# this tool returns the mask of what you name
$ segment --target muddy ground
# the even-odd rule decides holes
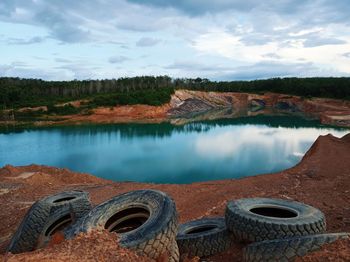
[[[94,206],[118,194],[137,189],[157,189],[168,193],[176,202],[181,222],[207,217],[223,216],[227,201],[235,199],[250,197],[272,197],[300,201],[321,209],[327,215],[327,232],[350,232],[350,134],[340,139],[330,135],[319,137],[312,147],[297,166],[279,173],[263,175],[236,180],[212,181],[185,185],[167,184],[119,183],[97,178],[88,174],[75,173],[65,169],[34,165],[23,167],[6,166],[0,170],[0,201],[1,205],[0,220],[0,250],[4,252],[13,234],[26,212],[33,202],[45,196],[65,190],[76,189],[89,191]],[[116,248],[111,242],[110,235],[95,238],[81,236],[76,242],[66,242],[29,254],[5,257],[11,261],[80,261],[94,261],[98,257],[100,261],[118,261],[116,253],[112,251],[106,252],[105,247]],[[346,261],[350,252],[350,247],[344,241],[326,248],[306,261],[316,261],[315,256],[323,261]],[[205,261],[241,261],[243,245],[235,243],[227,252],[209,258]],[[91,248],[91,242],[94,247],[94,255],[89,257],[78,254],[85,248]],[[339,258],[339,250],[345,255]]]

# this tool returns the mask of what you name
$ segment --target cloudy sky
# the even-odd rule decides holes
[[[256,79],[283,76],[350,76],[350,5],[348,0],[187,0],[80,0],[0,0],[0,76],[15,76],[55,80],[111,78],[140,75],[168,75],[174,77],[204,77],[215,80]]]

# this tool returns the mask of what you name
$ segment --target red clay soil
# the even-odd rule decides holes
[[[137,105],[131,105],[120,106],[108,108],[101,107],[93,110],[93,114],[89,115],[77,115],[67,116],[63,118],[65,119],[62,123],[66,124],[69,123],[77,124],[84,123],[124,123],[137,122],[158,123],[166,120],[166,113],[170,108],[169,103],[161,106]]]
[[[33,202],[45,196],[65,190],[76,189],[89,191],[92,202],[96,205],[118,194],[137,189],[157,189],[166,192],[175,200],[180,217],[180,222],[206,217],[223,216],[227,201],[235,199],[250,197],[272,197],[300,201],[318,208],[325,213],[327,220],[328,232],[350,232],[350,133],[341,139],[329,135],[319,137],[312,147],[297,166],[279,173],[263,175],[236,180],[212,181],[184,185],[128,183],[113,182],[97,178],[87,174],[74,173],[68,170],[34,165],[23,167],[16,167],[6,166],[0,170],[0,201],[1,205],[0,220],[0,243],[3,253],[11,237],[26,212]],[[34,252],[36,259],[49,257],[52,251],[56,260],[67,260],[67,257],[72,257],[74,261],[85,261],[79,254],[79,248],[72,248],[66,252],[66,248],[70,245],[74,245],[74,241],[69,244],[65,242],[55,247]],[[209,261],[241,261],[242,244],[234,244],[231,249],[224,253],[211,257]],[[92,240],[87,236],[87,248],[91,240],[95,249],[94,256],[101,256],[103,262],[115,260],[113,250],[110,250],[111,257],[103,257],[103,251],[104,241]],[[29,254],[11,256],[11,260],[30,258]],[[350,247],[345,245],[342,252],[350,254]],[[83,235],[81,241],[85,241]]]
[[[4,257],[5,261],[12,262],[18,261],[31,262],[43,261],[47,262],[86,261],[110,261],[121,262],[130,261],[151,262],[152,260],[148,258],[139,256],[130,250],[124,249],[118,246],[116,234],[105,232],[89,232],[91,233],[78,235],[75,239],[66,241],[60,244],[54,245],[42,250],[35,251],[28,254],[25,253],[16,255],[9,254]]]

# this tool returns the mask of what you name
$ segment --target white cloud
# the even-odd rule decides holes
[[[200,52],[210,55],[219,55],[226,58],[231,59],[233,63],[245,65],[250,64],[250,65],[265,62],[265,63],[273,61],[277,62],[281,64],[283,63],[287,65],[292,63],[301,65],[307,63],[311,63],[319,68],[318,73],[322,73],[322,70],[327,70],[333,73],[340,74],[350,74],[350,64],[343,59],[342,55],[350,50],[350,37],[347,42],[346,36],[344,39],[328,38],[319,38],[303,39],[297,38],[276,40],[266,43],[258,45],[246,45],[242,43],[241,38],[223,31],[215,31],[199,36],[193,43],[193,47]],[[304,34],[298,35],[303,36]]]
[[[0,48],[3,52],[2,63],[10,65],[19,58],[36,68],[42,69],[42,77],[47,78],[45,72],[49,66],[51,71],[63,69],[56,69],[63,64],[50,54],[47,50],[60,50],[60,59],[70,60],[72,64],[80,64],[81,56],[85,62],[83,73],[71,73],[72,77],[76,76],[103,77],[148,74],[168,74],[172,76],[195,76],[226,79],[240,78],[249,79],[278,76],[307,76],[350,75],[349,59],[346,54],[350,53],[350,23],[348,17],[350,6],[345,0],[336,1],[308,0],[259,1],[255,0],[240,1],[236,0],[204,1],[179,1],[99,0],[73,1],[67,0],[54,1],[34,0],[1,0],[0,5]],[[143,57],[143,59],[131,59],[123,68],[116,70],[115,63],[123,63],[127,57]],[[30,56],[39,55],[53,63],[34,61]],[[18,76],[26,75],[20,67],[12,65],[13,74],[18,69]],[[81,71],[77,66],[67,71]]]

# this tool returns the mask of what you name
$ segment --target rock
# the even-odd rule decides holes
[[[292,102],[283,101],[279,101],[279,103],[278,101],[274,107],[277,109],[282,110],[292,111],[293,112],[300,111],[298,107]]]
[[[179,116],[195,113],[201,112],[205,112],[210,110],[214,108],[213,106],[201,100],[193,98],[188,98],[190,99],[186,99],[183,103],[178,104],[178,107],[170,109],[167,114]]]
[[[253,107],[257,107],[264,108],[266,106],[266,102],[264,100],[260,99],[252,99],[250,102],[250,106]]]

